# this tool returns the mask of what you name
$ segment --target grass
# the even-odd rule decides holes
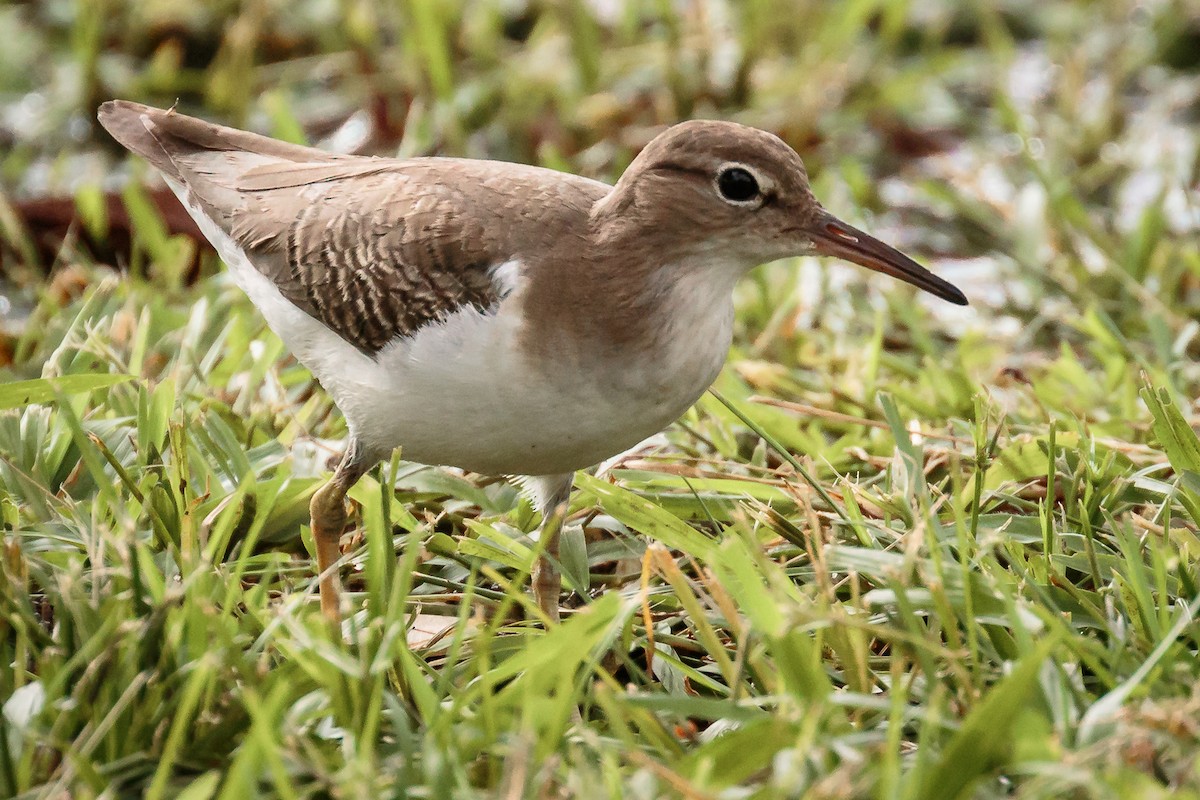
[[[125,194],[136,232],[128,272],[120,277],[69,240],[51,266],[86,279],[79,295],[42,282],[28,233],[3,212],[5,292],[29,319],[9,329],[0,395],[0,797],[243,797],[1130,798],[1199,798],[1200,441],[1196,435],[1199,282],[1196,27],[1182,3],[918,4],[881,0],[844,3],[616,4],[608,17],[587,3],[419,2],[394,5],[304,3],[287,13],[266,2],[189,13],[103,2],[0,8],[19,45],[0,58],[0,104],[38,108],[0,157],[8,201],[51,189],[76,194],[89,227],[107,226],[96,191],[114,168],[99,139],[67,135],[106,96],[149,99],[299,139],[342,111],[372,107],[371,135],[403,151],[519,158],[612,179],[656,125],[689,115],[731,117],[777,130],[802,151],[825,205],[927,260],[972,298],[969,310],[950,309],[839,266],[784,262],[761,268],[739,288],[736,346],[715,390],[666,433],[597,476],[580,475],[562,555],[568,584],[591,587],[561,627],[525,621],[533,512],[507,484],[391,460],[355,487],[361,535],[348,542],[346,576],[359,610],[339,637],[320,622],[306,506],[345,428],[333,407],[208,256],[189,285],[190,242],[170,236],[137,189]]]

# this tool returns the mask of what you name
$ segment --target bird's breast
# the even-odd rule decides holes
[[[608,423],[615,429],[635,432],[643,438],[659,431],[684,413],[716,379],[724,364],[731,343],[734,315],[732,292],[737,273],[716,263],[665,266],[644,280],[642,288],[614,292],[577,312],[593,324],[575,326],[572,333],[560,334],[559,356],[549,358],[557,373],[552,380],[586,387],[611,407]]]

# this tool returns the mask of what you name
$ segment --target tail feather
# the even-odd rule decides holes
[[[312,164],[315,169],[323,165],[353,163],[351,159],[312,148],[286,143],[251,133],[213,124],[169,110],[164,110],[122,100],[113,100],[100,105],[98,120],[122,145],[144,158],[163,173],[172,189],[189,209],[195,207],[228,230],[231,215],[245,209],[247,201],[242,185],[245,176],[264,169],[267,177],[258,179],[258,183],[268,185],[280,179],[271,177],[271,171],[296,169],[298,164]]]
[[[182,176],[159,138],[155,135],[152,115],[167,113],[160,110],[126,101],[115,100],[104,103],[98,111],[98,118],[102,126],[123,146],[144,158],[170,178],[181,180]]]
[[[317,149],[283,142],[263,136],[210,123],[169,110],[164,110],[123,100],[113,100],[100,105],[98,118],[103,127],[121,144],[143,157],[170,177],[182,180],[184,176],[179,161],[195,162],[190,157],[231,152],[245,152],[290,162],[304,162],[338,160],[337,156]]]

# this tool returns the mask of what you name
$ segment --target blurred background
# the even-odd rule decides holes
[[[774,131],[804,155],[819,195],[835,213],[861,217],[875,232],[914,252],[966,289],[978,309],[995,309],[997,330],[1016,336],[1033,319],[1038,332],[1064,314],[1056,299],[1067,295],[1143,332],[1142,307],[1173,306],[1192,285],[1198,255],[1191,244],[1167,258],[1160,240],[1187,236],[1197,227],[1197,122],[1200,117],[1200,11],[1187,2],[959,2],[750,0],[413,0],[390,3],[320,0],[187,3],[47,0],[0,7],[0,228],[3,240],[3,333],[10,353],[38,284],[58,266],[62,292],[89,280],[77,270],[92,263],[135,268],[146,260],[193,277],[206,251],[193,226],[150,171],[134,165],[95,123],[94,110],[106,98],[134,99],[344,153],[461,155],[533,162],[613,181],[638,149],[666,124],[693,117],[726,117]],[[154,209],[164,224],[131,231],[130,206],[136,216]],[[822,286],[808,285],[806,311],[816,308]],[[148,185],[145,194],[125,189],[130,180]]]

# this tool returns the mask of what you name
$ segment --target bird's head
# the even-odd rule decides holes
[[[663,249],[663,261],[723,258],[743,269],[777,259],[803,255],[832,255],[900,279],[955,304],[968,303],[961,291],[892,247],[836,218],[822,207],[812,193],[802,158],[776,135],[732,122],[692,121],[675,125],[654,138],[633,161],[609,196],[598,204],[593,217],[613,221],[628,234],[632,226],[642,247]],[[671,253],[664,250],[683,247],[689,252]]]

